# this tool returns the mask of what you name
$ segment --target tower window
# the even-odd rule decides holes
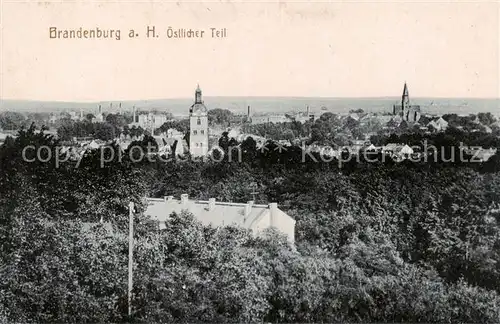
[[[193,130],[193,135],[197,135],[197,130]]]
[[[201,120],[199,117],[197,120],[197,124],[200,125],[201,125]]]
[[[204,135],[204,130],[201,130],[201,135]]]
[[[200,147],[203,147],[203,143],[200,143]]]
[[[200,144],[196,143],[196,147],[200,146],[198,145]]]

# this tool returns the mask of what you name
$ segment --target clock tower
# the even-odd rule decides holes
[[[189,148],[191,155],[195,157],[206,156],[209,150],[208,143],[208,112],[206,107],[203,102],[202,97],[202,92],[198,84],[195,94],[195,99],[194,103],[190,108],[190,127]]]

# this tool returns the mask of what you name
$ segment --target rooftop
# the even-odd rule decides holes
[[[148,206],[144,214],[163,223],[173,212],[180,213],[185,210],[193,214],[199,221],[205,225],[220,226],[226,226],[233,225],[245,228],[251,228],[263,217],[271,210],[279,214],[283,212],[277,208],[277,203],[266,205],[255,204],[251,201],[247,203],[218,202],[212,198],[208,201],[190,200],[186,194],[182,194],[180,200],[176,199],[172,196],[168,196],[163,198],[147,198]]]

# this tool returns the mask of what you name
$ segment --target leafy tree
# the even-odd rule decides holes
[[[484,125],[488,126],[496,122],[496,118],[493,116],[491,112],[486,112],[488,113],[478,113],[477,116],[480,122]]]
[[[106,115],[106,122],[114,126],[116,129],[121,130],[128,124],[127,120],[125,116],[120,114],[110,114]]]
[[[115,138],[117,134],[116,133],[115,128],[112,124],[106,123],[95,123],[94,125],[94,129],[93,134],[95,138],[107,141]]]
[[[232,112],[230,110],[217,108],[216,109],[212,109],[208,111],[208,117],[209,125],[229,125],[231,120],[233,116]]]
[[[240,144],[243,161],[162,161],[156,157],[136,163],[128,150],[123,155],[115,143],[105,147],[105,164],[100,150],[88,150],[79,163],[69,160],[56,165],[55,159],[27,161],[23,156],[23,148],[34,145],[27,158],[33,158],[37,148],[47,146],[56,155],[59,142],[33,126],[6,141],[0,149],[0,319],[10,322],[123,322],[235,322],[478,322],[495,323],[500,321],[500,269],[499,212],[500,176],[495,167],[499,153],[483,164],[382,161],[376,163],[351,161],[340,166],[338,160],[322,161],[314,154],[305,158],[300,147],[291,146],[281,153],[275,141],[268,141],[263,151],[250,136]],[[296,246],[289,246],[284,237],[272,230],[254,236],[247,230],[229,227],[215,228],[204,226],[186,212],[170,215],[163,230],[140,214],[145,208],[144,196],[179,195],[186,192],[194,199],[215,198],[222,201],[244,202],[254,200],[259,203],[275,202],[296,221]],[[460,142],[494,145],[495,139],[484,133],[468,133],[453,129],[437,134],[404,133],[378,136],[380,144],[391,142],[419,143],[426,139],[438,147],[449,147]],[[130,319],[126,314],[126,287],[128,204],[136,201],[135,229],[133,314]],[[263,132],[299,131],[298,125],[288,123],[254,128]],[[335,116],[329,113],[320,123],[338,124]],[[145,135],[136,145],[154,144],[155,140]],[[223,141],[228,147],[236,143],[226,134]]]
[[[25,121],[26,117],[20,113],[16,112],[6,111],[4,112],[0,112],[0,129],[9,130],[17,130],[22,126]]]
[[[85,119],[90,122],[94,120],[95,117],[96,116],[90,113],[89,113],[85,115]]]
[[[189,129],[190,127],[189,123],[189,119],[184,119],[179,121],[175,120],[168,121],[161,126],[157,131],[159,133],[165,133],[170,129],[174,129],[184,134],[185,134],[189,133]]]

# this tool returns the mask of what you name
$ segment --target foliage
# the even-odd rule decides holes
[[[28,162],[23,156],[23,149],[30,145],[35,149],[26,156],[31,159],[38,148],[46,145],[54,156],[62,157],[57,140],[32,126],[0,147],[0,321],[17,322],[437,322],[476,322],[495,323],[500,321],[500,204],[500,178],[497,155],[490,161],[478,165],[435,163],[362,162],[338,166],[338,160],[314,162],[314,154],[303,160],[300,148],[292,146],[281,153],[274,142],[268,142],[268,150],[259,150],[251,137],[241,143],[242,161],[225,159],[220,162],[162,161],[156,157],[136,163],[130,154],[107,156],[104,164],[99,150],[87,152],[81,160],[56,163],[55,159]],[[223,201],[246,202],[255,196],[256,204],[274,201],[296,220],[296,247],[290,246],[280,234],[272,230],[255,236],[245,230],[231,227],[215,228],[204,226],[188,213],[172,214],[162,230],[141,215],[145,196],[179,195],[184,193],[195,199],[216,198]],[[128,204],[132,200],[138,205],[138,212],[135,216],[133,315],[127,316],[127,256]],[[442,145],[457,141],[452,131],[431,138]],[[326,113],[316,129],[321,134],[323,125],[339,123],[336,116]],[[143,147],[156,142],[147,136],[135,143]],[[231,140],[226,135],[220,143],[229,146]],[[119,148],[111,143],[108,152],[118,152]]]
[[[210,126],[220,125],[223,126],[228,126],[233,116],[232,112],[230,110],[217,108],[216,109],[212,109],[208,111],[208,121]]]
[[[165,123],[156,130],[157,134],[164,133],[165,133],[170,129],[174,129],[184,134],[190,133],[189,132],[189,119],[184,119],[179,121],[177,120],[173,120],[165,122]]]
[[[458,129],[454,127],[450,127],[443,132],[426,134],[417,132],[403,132],[399,134],[381,135],[377,135],[371,136],[370,140],[373,144],[378,146],[390,143],[405,143],[411,146],[418,145],[422,146],[423,142],[429,145],[433,145],[439,148],[442,147],[460,147],[461,145],[488,148],[500,148],[500,138],[494,135],[483,132],[470,132]]]
[[[496,118],[493,116],[491,112],[486,112],[488,113],[478,113],[477,116],[480,122],[484,125],[488,126],[496,122]]]
[[[291,141],[295,139],[301,139],[309,136],[311,129],[311,122],[307,122],[303,124],[294,120],[293,122],[279,123],[250,124],[243,125],[241,129],[242,133],[251,134],[263,137],[274,140],[287,140]]]
[[[107,122],[92,122],[87,120],[81,121],[74,121],[70,119],[64,119],[60,121],[60,125],[57,131],[58,137],[62,140],[70,140],[74,137],[92,137],[96,139],[107,140],[105,141],[111,140],[115,138],[123,131],[112,124]]]
[[[132,122],[132,118],[128,115],[117,114],[113,114],[109,113],[111,114],[107,114],[105,119],[107,123],[113,125],[115,129],[119,130],[123,130],[123,128],[127,125]]]
[[[20,128],[24,123],[26,118],[23,114],[16,112],[4,111],[6,112],[0,112],[0,129],[7,130],[16,130]]]

